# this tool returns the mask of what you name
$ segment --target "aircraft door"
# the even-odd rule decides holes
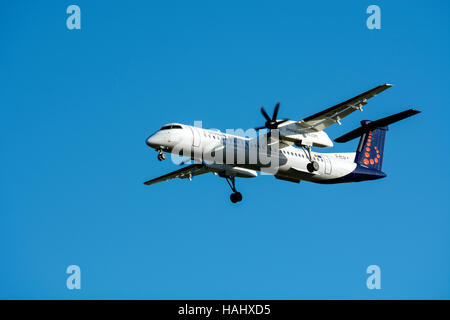
[[[201,138],[198,129],[194,127],[190,127],[193,136],[192,145],[194,147],[199,147],[200,145],[200,140]]]
[[[331,162],[329,158],[326,156],[321,157],[324,159],[325,167],[325,174],[331,174],[332,168]]]

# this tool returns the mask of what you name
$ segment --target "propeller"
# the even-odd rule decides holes
[[[261,107],[261,112],[264,117],[266,120],[265,125],[260,127],[255,128],[255,130],[260,130],[266,128],[270,130],[277,129],[279,125],[289,120],[287,119],[277,120],[277,117],[279,109],[280,103],[275,104],[275,108],[271,119],[263,107]]]

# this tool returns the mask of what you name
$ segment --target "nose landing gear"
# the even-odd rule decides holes
[[[165,160],[166,158],[166,154],[161,151],[163,150],[158,150],[158,155],[157,157],[159,161]]]
[[[235,177],[233,176],[225,176],[226,180],[233,192],[230,196],[230,199],[232,203],[236,203],[242,201],[242,194],[236,190],[235,183]]]

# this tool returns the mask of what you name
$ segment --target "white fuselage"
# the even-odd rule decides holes
[[[277,178],[297,182],[301,180],[324,183],[328,180],[338,179],[354,171],[357,165],[354,161],[355,153],[323,153],[311,152],[312,157],[319,165],[319,169],[311,174],[306,168],[310,161],[304,149],[288,146],[275,151],[269,147],[270,153],[266,144],[258,142],[258,138],[249,138],[191,126],[178,124],[168,124],[147,139],[146,144],[155,149],[189,157],[194,160],[203,162],[208,166],[220,173],[221,170],[238,170],[236,175],[242,177],[253,177],[257,175],[255,171],[268,172],[274,174]],[[258,156],[256,160],[252,162],[251,150],[256,150]],[[259,160],[259,155],[264,155],[265,163]],[[267,165],[267,160],[270,160],[270,166]],[[220,151],[223,155],[217,156]]]

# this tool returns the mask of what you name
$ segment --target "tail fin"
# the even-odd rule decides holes
[[[354,162],[364,167],[381,171],[383,158],[385,141],[386,131],[388,130],[388,126],[383,126],[367,132],[362,135],[359,142]],[[364,126],[370,123],[371,121],[365,120],[360,122]]]
[[[386,131],[388,130],[388,125],[419,113],[421,112],[414,109],[411,109],[374,121],[365,120],[361,122],[361,127],[353,130],[334,140],[336,142],[347,142],[361,136],[355,158],[355,162],[362,167],[381,171],[384,149]]]

